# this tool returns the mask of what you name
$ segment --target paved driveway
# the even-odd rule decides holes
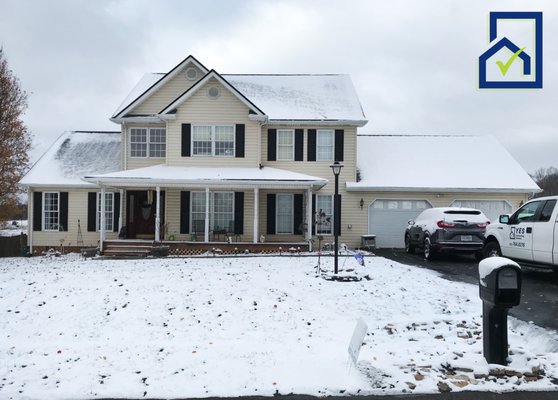
[[[511,309],[510,314],[524,321],[531,321],[537,325],[558,331],[558,272],[525,268],[523,270],[522,300],[520,305]],[[478,264],[472,256],[452,255],[442,255],[432,261],[427,261],[421,256],[417,254],[406,254],[403,249],[376,249],[375,254],[404,264],[433,270],[441,272],[446,279],[470,283],[478,285]]]

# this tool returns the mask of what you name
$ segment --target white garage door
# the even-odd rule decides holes
[[[392,200],[383,199],[375,200],[369,207],[369,221],[368,225],[369,234],[376,234],[376,246],[379,248],[404,248],[404,232],[409,219],[414,219],[421,212],[425,209],[432,207],[430,203],[424,200],[410,200],[394,199]]]
[[[511,205],[507,201],[503,200],[456,200],[450,206],[473,208],[481,210],[488,218],[492,222],[498,222],[500,215],[505,214],[511,214],[513,210]]]

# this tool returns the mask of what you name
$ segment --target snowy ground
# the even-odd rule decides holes
[[[382,258],[366,257],[366,267],[360,267],[353,258],[341,259],[340,266],[355,268],[362,280],[357,282],[334,282],[316,276],[316,257],[177,258],[130,261],[84,260],[76,255],[53,258],[42,257],[0,259],[0,398],[77,399],[103,397],[190,397],[260,395],[302,393],[315,395],[342,394],[424,393],[447,389],[504,391],[521,390],[558,390],[558,334],[510,318],[510,365],[505,369],[487,365],[482,355],[481,305],[477,286],[444,280],[429,270],[411,268]],[[350,364],[347,349],[357,321],[361,316],[369,327],[356,368]],[[331,257],[321,261],[331,267]]]

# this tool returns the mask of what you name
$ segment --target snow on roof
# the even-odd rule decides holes
[[[270,120],[287,121],[295,120],[312,121],[356,121],[360,127],[367,122],[359,100],[349,75],[317,75],[220,75],[252,103],[264,112]],[[113,116],[117,115],[160,79],[164,75],[159,73],[144,75],[115,112]]]
[[[126,97],[114,113],[113,116],[117,115],[152,86],[166,74],[158,73],[146,73],[134,87],[130,93]]]
[[[20,184],[24,186],[90,186],[81,179],[84,175],[94,173],[100,174],[120,170],[120,132],[74,131],[63,133],[56,141],[21,180]]]
[[[365,121],[366,119],[350,77],[346,75],[222,75],[226,80],[267,114],[270,120],[320,120]]]
[[[518,163],[493,136],[389,135],[358,135],[357,140],[357,166],[360,172],[360,182],[348,182],[346,188],[351,191],[481,191],[510,192],[527,193],[541,191],[537,185]]]
[[[168,186],[176,185],[181,186],[186,184],[190,186],[211,184],[216,185],[231,185],[238,186],[246,184],[251,187],[263,186],[267,184],[291,186],[306,186],[310,184],[322,186],[328,183],[327,179],[307,175],[280,169],[267,167],[261,168],[250,168],[232,167],[222,168],[169,166],[161,164],[153,166],[98,175],[89,174],[83,179],[92,183],[98,182],[112,186],[151,186],[161,184]]]

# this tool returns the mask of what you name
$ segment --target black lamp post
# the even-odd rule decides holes
[[[340,233],[341,228],[340,223],[341,210],[340,209],[341,205],[339,191],[339,175],[344,164],[341,164],[336,160],[330,167],[332,170],[335,177],[335,184],[334,207],[334,224],[333,228],[334,238],[334,273],[338,275],[338,252],[339,248],[338,237]]]

